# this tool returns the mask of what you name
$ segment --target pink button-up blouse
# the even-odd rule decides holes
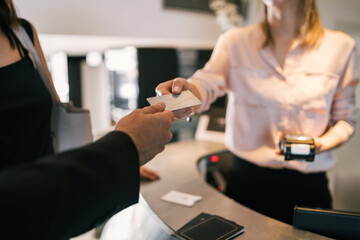
[[[228,94],[228,101],[226,121],[225,144],[234,154],[262,167],[295,169],[301,172],[317,172],[327,170],[336,163],[336,157],[333,151],[327,151],[316,155],[314,162],[296,161],[285,161],[283,156],[276,154],[276,136],[279,131],[286,133],[309,135],[315,137],[323,135],[329,127],[333,128],[333,133],[330,138],[340,138],[342,142],[348,140],[354,132],[356,111],[355,96],[355,88],[359,78],[357,72],[357,59],[355,41],[350,37],[343,33],[325,29],[324,37],[320,45],[315,48],[302,48],[299,41],[293,43],[288,52],[283,68],[278,63],[269,47],[262,48],[264,36],[259,24],[253,26],[231,30],[221,35],[215,47],[211,58],[203,69],[196,71],[189,81],[199,89],[200,96],[203,103],[198,111],[206,110],[217,97]]]

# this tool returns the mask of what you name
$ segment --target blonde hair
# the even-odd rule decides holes
[[[315,0],[300,0],[300,10],[304,17],[304,23],[301,30],[304,35],[299,37],[303,37],[303,42],[302,47],[312,46],[316,46],[321,40],[324,34],[324,30],[322,26],[318,9]],[[269,23],[267,17],[267,8],[265,4],[264,11],[264,15],[263,19],[260,24],[265,35],[265,40],[263,44],[263,48],[264,47],[268,46],[273,40],[271,32]]]

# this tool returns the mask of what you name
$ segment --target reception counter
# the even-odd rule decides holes
[[[297,229],[290,225],[278,221],[258,213],[241,205],[220,192],[205,182],[198,170],[197,165],[198,160],[203,156],[225,150],[227,150],[223,144],[191,140],[168,144],[164,151],[147,164],[147,167],[155,170],[160,173],[162,179],[151,182],[142,182],[141,187],[141,192],[142,198],[139,204],[148,212],[147,216],[149,216],[165,234],[158,238],[142,238],[145,239],[172,239],[169,234],[178,229],[184,225],[193,218],[202,212],[218,215],[222,217],[235,222],[245,227],[245,232],[237,236],[236,239],[328,239],[328,238],[309,232]],[[202,196],[202,200],[198,202],[192,207],[188,207],[163,201],[161,197],[172,190],[183,192]],[[106,225],[101,239],[112,239],[107,236],[114,236],[124,223],[115,215]],[[135,231],[142,231],[141,225]],[[133,224],[136,229],[134,218],[132,217]],[[119,238],[120,239],[134,239],[132,238]],[[136,210],[131,213],[135,214]]]

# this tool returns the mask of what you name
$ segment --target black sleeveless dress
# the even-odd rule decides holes
[[[7,167],[24,162],[33,161],[39,158],[47,155],[53,153],[52,144],[50,134],[50,119],[52,104],[52,100],[49,92],[39,75],[28,55],[28,52],[14,34],[17,47],[21,56],[21,60],[9,65],[0,68],[0,171]],[[30,25],[26,20],[21,20],[21,23],[33,41],[33,33]],[[21,53],[20,49],[24,50]]]

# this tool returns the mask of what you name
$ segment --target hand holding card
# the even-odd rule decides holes
[[[153,105],[160,101],[165,103],[166,105],[166,110],[174,111],[177,110],[191,107],[196,106],[201,104],[201,101],[189,90],[185,90],[187,91],[184,91],[179,94],[167,94],[165,95],[148,98],[147,99],[150,105]]]

